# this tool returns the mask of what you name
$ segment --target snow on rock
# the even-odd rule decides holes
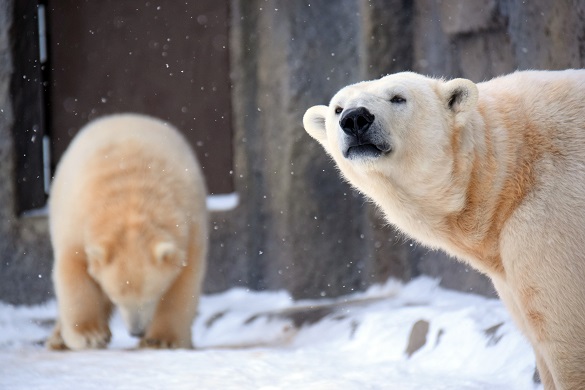
[[[135,350],[137,340],[128,335],[119,316],[115,315],[111,324],[113,336],[111,346],[106,350],[77,352],[54,352],[45,350],[42,343],[51,331],[57,310],[55,302],[33,307],[16,307],[0,303],[0,389],[260,389],[264,390],[283,389],[397,389],[401,390],[458,389],[539,389],[533,384],[534,358],[530,346],[513,324],[500,301],[441,289],[433,279],[420,278],[404,285],[392,281],[349,296],[334,299],[293,301],[287,292],[251,292],[240,288],[202,297],[199,316],[194,326],[196,350]]]

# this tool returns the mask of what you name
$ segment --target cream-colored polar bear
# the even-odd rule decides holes
[[[110,116],[91,122],[75,137],[58,166],[50,194],[50,230],[55,259],[53,277],[59,312],[58,322],[47,344],[52,349],[68,349],[104,348],[110,340],[109,319],[114,304],[118,307],[130,333],[141,338],[139,346],[155,348],[188,348],[192,346],[191,327],[196,313],[202,282],[206,267],[207,229],[206,189],[199,164],[184,138],[172,127],[158,120],[141,115],[124,114]]]
[[[546,389],[585,389],[585,70],[537,71],[519,72],[478,84],[465,79],[439,80],[412,73],[400,73],[342,88],[332,99],[329,106],[314,106],[306,112],[303,122],[308,133],[323,145],[347,180],[379,205],[391,223],[412,237],[433,248],[441,248],[490,276],[501,298],[533,345],[539,370]]]

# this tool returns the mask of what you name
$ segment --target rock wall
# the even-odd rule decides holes
[[[359,64],[360,26],[356,21],[360,5],[352,0],[342,0],[333,7],[325,1],[311,3],[283,1],[232,1],[232,64],[234,72],[234,89],[236,176],[236,186],[241,198],[242,208],[226,215],[224,224],[213,231],[222,230],[234,240],[238,240],[238,245],[219,247],[222,253],[212,256],[212,261],[227,263],[219,268],[211,267],[207,283],[209,290],[221,289],[230,284],[230,277],[225,275],[231,263],[247,259],[246,284],[253,288],[288,289],[297,297],[312,297],[336,295],[361,289],[375,280],[384,280],[390,271],[402,276],[403,270],[387,271],[383,276],[370,264],[375,251],[364,199],[341,180],[335,168],[316,143],[305,134],[301,123],[304,112],[309,106],[327,101],[340,85],[361,80],[362,75]]]

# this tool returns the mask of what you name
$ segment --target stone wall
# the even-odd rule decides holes
[[[304,111],[312,105],[326,103],[338,89],[350,83],[404,70],[445,77],[466,77],[478,82],[517,69],[555,69],[584,66],[585,56],[585,1],[455,0],[314,0],[298,1],[231,0],[230,43],[233,87],[235,182],[241,204],[234,210],[212,215],[210,264],[205,291],[216,292],[237,285],[258,289],[287,289],[299,298],[334,296],[361,289],[392,276],[405,280],[422,273],[440,277],[445,286],[490,295],[494,291],[487,279],[441,253],[429,251],[403,238],[387,224],[371,204],[342,181],[336,169],[316,143],[305,134],[301,122]],[[8,36],[13,0],[0,0],[0,207],[0,300],[22,303],[41,302],[52,294],[49,277],[51,260],[46,219],[19,218],[14,213],[13,161],[14,155],[11,134],[15,121],[9,87],[12,65]]]

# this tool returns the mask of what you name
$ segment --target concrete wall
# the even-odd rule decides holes
[[[380,216],[374,207],[342,181],[337,171],[318,145],[305,134],[300,121],[304,112],[310,105],[326,103],[338,89],[349,83],[403,70],[412,70],[431,75],[468,78],[479,81],[518,69],[555,69],[584,66],[585,57],[585,1],[457,0],[341,0],[333,2],[328,0],[296,1],[232,0],[230,43],[233,86],[235,181],[241,202],[236,210],[214,214],[212,218],[210,266],[205,289],[214,293],[238,284],[254,289],[288,289],[297,297],[334,296],[363,288],[392,276],[405,279],[424,273],[440,277],[446,286],[490,295],[494,291],[487,279],[441,253],[428,251],[399,236]],[[13,214],[13,153],[11,132],[16,119],[12,113],[9,86],[12,64],[7,35],[11,20],[12,0],[0,0],[0,184],[0,300],[23,303],[40,302],[52,294],[49,278],[50,259],[46,219],[22,219]]]

